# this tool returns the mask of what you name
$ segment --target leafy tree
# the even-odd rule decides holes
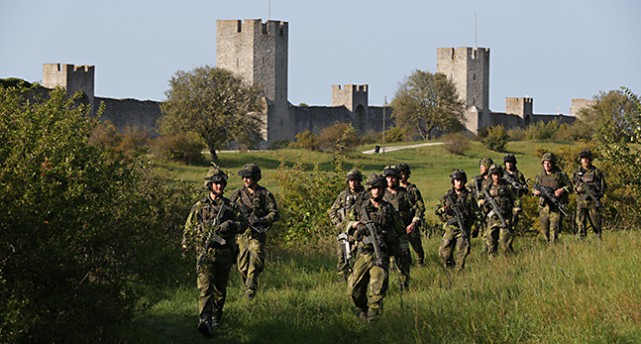
[[[601,124],[613,125],[619,127],[625,124],[621,123],[626,114],[634,113],[634,106],[631,100],[621,90],[613,90],[606,93],[601,91],[594,99],[595,101],[593,105],[581,110],[577,115],[578,119],[583,125],[588,127],[592,133],[598,131]]]
[[[336,152],[341,153],[352,149],[359,144],[359,138],[351,123],[337,123],[333,125],[322,129],[318,136],[318,145],[321,150],[327,152]]]
[[[485,146],[491,150],[499,152],[503,150],[508,140],[508,135],[503,125],[497,125],[487,129],[487,136],[481,140]]]
[[[260,96],[260,90],[256,87],[246,85],[241,78],[227,70],[215,67],[204,66],[196,68],[189,72],[179,71],[170,79],[170,89],[166,92],[167,100],[160,106],[163,114],[159,120],[159,130],[161,134],[168,135],[184,132],[196,132],[208,146],[212,159],[217,159],[216,150],[225,146],[230,142],[236,140],[242,145],[253,147],[257,144],[260,138],[263,105]]]
[[[181,268],[177,229],[183,221],[191,203],[191,195],[154,175],[147,169],[148,164],[128,160],[118,152],[120,141],[108,139],[94,146],[89,141],[99,121],[89,115],[89,108],[68,97],[63,89],[43,93],[19,87],[0,88],[0,171],[0,301],[0,343],[30,343],[119,342],[122,338],[119,329],[128,326],[142,291],[141,286],[167,284]]]
[[[454,84],[443,74],[438,73],[434,74],[426,71],[417,70],[402,82],[396,92],[395,97],[391,105],[394,109],[392,115],[395,119],[397,126],[411,130],[418,130],[418,134],[425,140],[429,140],[433,129],[438,129],[442,131],[447,131],[462,126],[465,110],[464,103],[459,98]]]

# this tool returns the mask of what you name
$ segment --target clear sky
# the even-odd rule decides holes
[[[534,97],[534,113],[569,113],[571,98],[591,98],[599,92],[626,86],[641,94],[641,0],[546,0],[526,1],[514,0],[458,1],[400,0],[390,1],[368,0],[147,0],[0,0],[0,78],[17,77],[31,81],[42,81],[42,63],[95,64],[95,94],[101,97],[163,100],[171,77],[175,72],[205,65],[215,65],[215,22],[219,19],[264,19],[289,21],[289,100],[294,104],[331,105],[331,84],[369,84],[369,104],[381,105],[385,96],[392,99],[400,81],[417,69],[436,72],[436,49],[441,47],[475,46],[475,15],[478,46],[490,48],[490,109],[499,112],[505,111],[505,97]]]

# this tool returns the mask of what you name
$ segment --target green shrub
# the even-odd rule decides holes
[[[179,237],[179,228],[190,206],[191,195],[186,188],[179,189],[150,173],[144,163],[129,163],[113,151],[88,144],[98,122],[88,114],[90,109],[83,105],[77,106],[74,99],[68,99],[64,90],[54,90],[46,97],[35,97],[24,89],[0,89],[0,162],[0,219],[0,329],[0,342],[22,343],[51,342],[115,342],[120,340],[119,330],[130,323],[142,286],[152,285],[167,285],[182,269],[176,243]]]
[[[405,129],[398,127],[394,127],[387,130],[386,130],[384,134],[385,142],[388,143],[402,142],[408,140],[409,135],[408,133]]]
[[[453,154],[461,155],[470,148],[470,142],[468,138],[464,134],[459,132],[460,133],[449,133],[442,136],[440,140],[444,142],[443,146],[446,151]]]
[[[289,145],[293,148],[298,148],[310,150],[314,151],[318,149],[318,139],[316,135],[307,129],[306,131],[300,132],[295,136],[295,141]]]
[[[181,162],[188,164],[196,164],[201,163],[205,160],[202,155],[202,150],[206,147],[199,136],[193,133],[178,133],[173,135],[159,136],[151,141],[151,153],[155,156],[162,159]]]
[[[497,125],[487,129],[487,136],[482,139],[483,144],[489,149],[498,152],[503,151],[508,140],[508,136],[506,131],[503,125]]]
[[[325,152],[338,152],[351,151],[360,141],[355,130],[350,123],[337,123],[333,125],[325,128],[319,133],[317,142],[319,149]]]
[[[507,131],[508,139],[511,141],[521,141],[525,139],[525,131],[523,128],[515,127],[517,128],[512,128]]]
[[[541,122],[537,122],[533,123],[526,127],[525,132],[525,138],[529,140],[544,140],[552,138],[560,126],[558,120],[553,120],[547,123]]]

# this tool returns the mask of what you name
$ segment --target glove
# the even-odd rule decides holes
[[[254,213],[250,213],[247,218],[249,223],[249,224],[254,225],[257,221],[257,217]]]
[[[356,229],[354,233],[354,238],[358,241],[359,241],[363,238],[362,237],[366,235],[367,231],[367,229],[365,225],[360,223],[356,226]]]
[[[234,224],[232,220],[227,220],[220,225],[219,230],[221,232],[226,232],[233,228]]]

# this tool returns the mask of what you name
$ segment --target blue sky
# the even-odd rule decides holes
[[[392,99],[400,81],[417,69],[436,72],[436,48],[470,46],[475,44],[474,18],[476,13],[478,47],[490,47],[490,109],[504,112],[506,97],[534,97],[534,113],[569,113],[571,98],[591,98],[599,92],[626,86],[638,94],[641,90],[641,1],[623,0],[456,1],[276,0],[265,0],[192,0],[170,1],[102,0],[92,1],[70,0],[0,0],[0,78],[17,77],[32,81],[42,80],[42,63],[64,63],[96,65],[95,94],[102,97],[164,100],[170,77],[177,71],[204,65],[215,65],[215,23],[217,19],[264,19],[289,21],[289,99],[293,104],[326,105],[331,104],[331,84],[369,84],[369,104],[381,105],[385,96]]]

